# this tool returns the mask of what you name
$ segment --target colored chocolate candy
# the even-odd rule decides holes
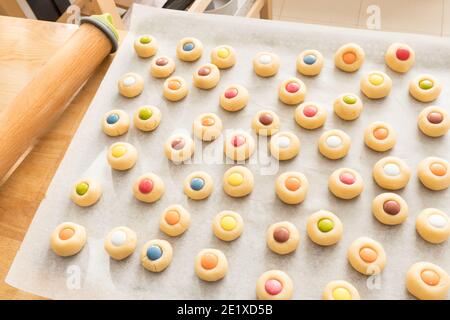
[[[356,179],[355,178],[352,174],[348,172],[343,172],[345,173],[340,174],[339,179],[341,182],[347,185],[351,185],[355,183]]]
[[[117,113],[113,113],[109,115],[108,116],[106,120],[107,123],[112,125],[113,124],[117,123],[118,122],[120,117],[119,116]]]
[[[390,215],[395,215],[399,213],[401,209],[401,208],[400,204],[396,201],[392,200],[387,200],[389,201],[384,202],[383,207],[384,212],[385,212]]]
[[[199,178],[193,178],[191,181],[190,186],[193,190],[197,191],[201,190],[204,186],[205,182],[203,179]]]
[[[78,183],[76,187],[76,193],[81,196],[82,196],[87,193],[87,192],[89,188],[89,184],[85,182],[80,182],[82,183]]]
[[[319,230],[322,232],[326,233],[330,231],[334,228],[334,223],[331,219],[325,218],[321,219],[320,219],[317,224]]]
[[[148,194],[149,193],[153,190],[154,185],[152,180],[148,179],[142,179],[139,184],[139,191],[144,194]]]
[[[289,240],[290,236],[290,234],[289,230],[283,227],[279,227],[275,229],[273,233],[274,240],[280,243],[283,243]]]
[[[147,250],[147,258],[152,261],[158,260],[162,255],[163,254],[162,250],[159,246],[155,245],[151,245]]]

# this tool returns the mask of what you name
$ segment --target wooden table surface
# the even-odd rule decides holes
[[[8,285],[4,281],[10,266],[39,205],[64,154],[108,67],[112,60],[111,56],[103,62],[70,104],[62,116],[47,134],[41,138],[35,147],[4,185],[0,186],[0,299],[40,299],[36,296],[16,289]],[[79,27],[72,25],[23,19],[0,16],[0,113],[27,83],[35,73]]]

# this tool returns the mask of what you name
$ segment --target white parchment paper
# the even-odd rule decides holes
[[[135,6],[131,30],[121,46],[64,158],[32,223],[7,277],[7,282],[20,289],[50,298],[71,299],[77,298],[214,299],[255,299],[255,283],[260,274],[271,269],[281,269],[288,273],[295,284],[295,299],[319,299],[326,284],[331,280],[344,279],[354,284],[364,299],[411,299],[405,288],[405,273],[411,264],[423,260],[436,263],[450,273],[450,248],[448,242],[440,245],[429,245],[415,233],[415,218],[422,209],[433,206],[449,213],[450,191],[432,192],[425,189],[417,179],[416,168],[420,160],[428,156],[450,157],[450,139],[448,135],[437,139],[428,138],[418,131],[416,121],[417,115],[427,104],[417,102],[408,95],[408,80],[421,73],[431,73],[443,82],[444,91],[435,104],[448,108],[450,95],[449,86],[450,44],[447,39],[423,36],[316,26],[302,24],[186,13]],[[163,156],[163,143],[174,130],[184,129],[190,132],[194,117],[204,112],[215,112],[223,119],[225,129],[240,128],[250,130],[252,116],[263,107],[273,110],[281,117],[281,129],[293,131],[301,139],[301,154],[293,160],[281,163],[275,175],[266,175],[273,167],[261,164],[255,155],[248,166],[255,174],[255,188],[251,195],[242,199],[232,199],[222,192],[221,183],[223,172],[232,165],[198,163],[175,166]],[[371,170],[377,160],[388,155],[398,156],[405,160],[413,172],[409,185],[399,193],[408,203],[411,215],[403,225],[392,227],[381,225],[371,214],[371,200],[382,191],[371,179]],[[138,59],[132,47],[134,36],[148,32],[159,40],[158,54],[173,56],[177,65],[176,75],[182,76],[190,82],[190,94],[183,101],[175,103],[166,102],[162,96],[162,81],[151,78],[148,71],[150,59]],[[385,100],[373,101],[363,98],[365,109],[357,121],[343,122],[332,113],[332,102],[342,92],[359,93],[359,79],[365,73],[373,69],[384,71],[392,77],[394,85],[392,92]],[[293,120],[294,108],[278,102],[277,85],[289,76],[299,76],[308,87],[307,100],[320,102],[328,108],[329,116],[324,128],[313,131],[302,130]],[[160,127],[154,133],[142,133],[132,126],[126,135],[116,138],[107,137],[102,131],[100,123],[104,113],[115,108],[122,108],[131,115],[143,104],[153,104],[160,108],[163,115]],[[350,243],[359,236],[369,236],[381,242],[387,253],[387,266],[380,277],[368,278],[353,270],[346,260],[346,251]],[[198,66],[209,61],[209,52],[219,44],[229,44],[237,50],[238,63],[230,70],[222,71],[220,85],[209,91],[198,90],[191,83],[192,74]],[[344,223],[344,237],[337,245],[326,248],[315,245],[306,235],[306,217],[320,209],[327,209],[336,213]],[[73,221],[86,227],[88,235],[87,246],[77,255],[70,258],[57,257],[49,248],[49,237],[53,229],[62,221]],[[310,190],[305,203],[297,206],[282,205],[274,193],[274,182],[277,175],[290,169],[305,172],[310,182]],[[194,272],[194,258],[198,251],[210,247],[223,250],[229,261],[229,272],[223,280],[215,283],[206,283],[198,279]],[[350,167],[361,173],[365,182],[365,192],[353,201],[338,200],[327,191],[327,180],[332,171],[341,167]],[[301,240],[298,250],[287,256],[277,256],[266,247],[265,232],[270,224],[284,220],[291,221],[300,229]],[[155,238],[169,239],[174,249],[174,257],[170,267],[160,274],[150,273],[139,265],[139,249],[147,241]],[[138,250],[125,261],[118,262],[110,259],[103,248],[103,239],[111,228],[122,225],[128,226],[138,233]],[[393,150],[382,154],[371,151],[363,144],[363,131],[368,124],[378,120],[390,122],[399,133],[398,142]],[[191,228],[180,238],[170,238],[159,232],[158,221],[163,209],[173,203],[183,204],[192,214]],[[224,243],[213,236],[210,223],[216,214],[225,209],[235,210],[243,216],[245,223],[244,235],[232,243]],[[317,152],[317,141],[322,132],[334,128],[342,129],[352,137],[352,148],[343,160],[333,161],[324,158]],[[136,178],[149,170],[163,177],[167,191],[160,201],[151,205],[138,202],[132,195],[131,187]],[[388,70],[382,56],[391,42],[406,42],[416,50],[417,64],[408,74],[400,75]],[[100,202],[91,208],[79,208],[70,201],[69,196],[74,180],[88,176],[99,180],[105,189]],[[106,148],[115,141],[129,141],[137,147],[140,155],[136,165],[131,171],[123,172],[112,171],[106,161]],[[352,75],[334,68],[332,57],[337,47],[348,42],[356,42],[366,50],[366,61],[362,69]],[[203,201],[188,200],[182,190],[182,181],[189,173],[199,169],[207,171],[214,177],[215,189],[211,197]],[[239,83],[247,87],[251,96],[249,105],[239,113],[228,113],[218,106],[218,96],[231,83]],[[304,49],[319,49],[325,57],[325,67],[319,76],[311,78],[296,75],[295,58]],[[251,59],[258,51],[276,52],[281,58],[281,69],[275,77],[267,79],[257,77],[252,70]],[[204,56],[194,64],[176,60],[175,49],[178,40],[186,36],[198,37],[204,44]],[[126,99],[117,94],[117,81],[122,74],[133,71],[145,78],[145,90],[138,98]],[[204,150],[204,154],[217,147],[221,155],[221,141],[216,141]]]

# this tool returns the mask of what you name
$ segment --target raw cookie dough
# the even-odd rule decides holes
[[[288,160],[293,158],[299,154],[300,148],[300,140],[296,135],[291,132],[285,131],[274,134],[271,138],[269,143],[269,147],[271,155],[275,158],[279,160]]]
[[[360,81],[360,87],[361,91],[365,94],[365,96],[371,99],[380,99],[388,96],[392,88],[392,81],[390,77],[386,74],[380,71],[372,71],[362,77]]]
[[[306,86],[300,79],[292,77],[282,82],[278,89],[279,93],[279,99],[284,103],[288,105],[297,105],[303,102],[307,91]]]
[[[146,173],[139,177],[135,182],[133,186],[133,193],[135,197],[139,200],[144,202],[151,203],[158,201],[161,198],[165,191],[165,186],[163,181],[160,177],[153,173]]]
[[[192,138],[186,135],[180,134],[174,134],[167,140],[164,146],[164,151],[167,158],[175,163],[181,163],[186,161],[190,159],[194,152],[195,147]]]
[[[141,107],[135,112],[133,120],[135,127],[142,131],[148,132],[155,130],[159,126],[162,116],[160,110],[154,106],[147,105]]]
[[[168,100],[174,102],[178,101],[186,97],[188,93],[188,87],[186,82],[182,77],[174,76],[176,77],[171,77],[166,79],[164,83],[163,96]]]
[[[107,158],[108,162],[113,169],[119,170],[124,171],[122,170],[127,170],[131,168],[135,165],[138,156],[136,148],[132,145],[128,143],[124,142],[116,142],[111,145],[108,150],[107,154]]]
[[[220,96],[220,106],[224,109],[228,111],[233,112],[238,111],[244,108],[247,104],[249,99],[249,95],[248,91],[245,87],[235,84],[227,87],[224,92]]]
[[[429,189],[437,191],[447,189],[450,185],[450,164],[445,160],[441,158],[435,157],[428,157],[421,161],[418,166],[418,176],[423,185]]]
[[[439,137],[445,135],[449,131],[450,127],[450,121],[448,113],[443,108],[436,106],[431,106],[426,108],[421,111],[418,117],[418,125],[420,130],[426,135],[432,137]]]
[[[215,87],[219,83],[220,79],[220,72],[217,66],[213,64],[206,64],[199,67],[196,71],[193,76],[193,81],[194,85],[198,88],[207,90]]]
[[[197,255],[195,259],[195,271],[198,277],[203,280],[210,282],[217,281],[221,279],[225,276],[228,271],[228,263],[226,257],[221,250],[214,249],[202,249]]]
[[[142,35],[135,39],[134,44],[134,48],[138,56],[142,58],[147,58],[152,56],[156,54],[158,47],[157,41],[156,40],[153,36],[149,35]]]
[[[255,72],[258,76],[265,77],[269,77],[273,76],[278,72],[280,65],[280,61],[279,57],[275,54],[267,52],[260,52],[254,57],[253,62],[253,67]]]
[[[365,55],[364,50],[358,45],[354,43],[349,43],[340,47],[335,53],[334,60],[336,67],[343,71],[348,72],[354,72],[358,70],[362,65],[364,61]]]
[[[236,212],[228,210],[225,210],[216,215],[213,221],[212,226],[213,232],[216,237],[224,241],[232,241],[238,238],[243,233],[244,223],[242,217]]]
[[[337,116],[344,120],[348,121],[357,119],[360,115],[363,109],[363,103],[359,97],[351,93],[344,93],[337,98],[334,102],[333,108]]]
[[[391,149],[395,146],[397,138],[397,134],[393,127],[389,124],[385,122],[378,121],[371,124],[365,129],[364,136],[364,141],[367,146],[371,149],[378,152],[383,152],[387,151]]]
[[[150,72],[153,77],[158,78],[166,78],[170,76],[175,70],[176,66],[174,60],[169,57],[165,56],[161,56],[154,59],[153,60],[150,67]]]
[[[340,280],[336,280],[328,283],[325,288],[322,296],[323,300],[360,300],[360,296],[357,290],[353,285],[346,281]]]
[[[280,120],[277,114],[270,110],[261,110],[257,112],[252,121],[252,127],[258,135],[265,136],[270,136],[274,134],[279,131],[280,125]]]
[[[251,171],[245,167],[241,166],[234,166],[229,169],[224,173],[223,180],[223,188],[225,192],[230,196],[235,197],[242,197],[248,195],[253,190],[254,180],[253,175]]]
[[[136,233],[132,230],[124,226],[120,226],[113,229],[109,232],[105,239],[104,243],[104,247],[110,257],[116,260],[123,260],[129,256],[135,251],[137,243],[137,238]]]
[[[285,272],[278,270],[271,270],[266,272],[265,272],[258,278],[256,286],[256,295],[259,300],[288,300],[292,299],[293,293],[293,283],[289,276]]]
[[[316,129],[324,125],[327,118],[327,112],[325,108],[321,105],[315,102],[304,102],[297,107],[294,113],[294,119],[298,125],[305,129],[311,130]]]
[[[142,248],[140,258],[142,266],[149,271],[154,272],[160,272],[167,268],[172,261],[173,251],[171,244],[167,240],[155,239],[147,242]]]
[[[343,235],[343,225],[340,219],[336,215],[329,211],[321,210],[314,213],[308,217],[307,222],[307,232],[310,239],[315,243],[322,246],[328,246],[333,245],[340,241]]]
[[[236,55],[235,50],[230,46],[226,45],[222,45],[213,49],[211,53],[211,63],[215,65],[220,69],[225,69],[230,68],[235,65],[236,61]]]
[[[431,75],[425,74],[417,77],[412,80],[409,85],[409,91],[412,97],[421,102],[429,102],[433,101],[438,98],[441,92],[442,88],[441,82]]]
[[[404,188],[408,184],[410,177],[411,173],[409,168],[405,162],[399,158],[390,156],[381,159],[374,165],[373,172],[373,177],[376,183],[382,188],[389,190],[398,190]]]
[[[129,98],[132,98],[137,96],[141,94],[143,90],[144,86],[144,81],[142,77],[138,74],[129,72],[131,73],[129,73],[124,74],[118,82],[118,86],[119,92],[122,96]]]
[[[160,220],[159,225],[160,230],[169,236],[174,237],[178,236],[182,234],[189,228],[191,219],[190,214],[185,208],[180,205],[171,205],[165,209],[161,216]]]
[[[333,160],[339,159],[345,157],[350,149],[351,139],[343,130],[334,129],[324,132],[319,139],[318,144],[318,148],[321,154],[327,158]]]
[[[328,182],[328,187],[331,193],[333,193],[336,197],[347,200],[353,199],[361,194],[364,188],[363,180],[360,174],[354,170],[347,168],[342,168],[334,171],[330,176]]]
[[[406,275],[406,287],[410,294],[421,300],[446,300],[450,286],[450,278],[448,274],[445,270],[438,266],[429,262],[423,262],[417,262],[410,267]]]
[[[397,72],[402,73],[406,73],[414,65],[415,61],[415,53],[413,49],[406,44],[398,43],[394,43],[390,45],[385,54],[385,61],[388,67]]]
[[[348,250],[347,255],[348,260],[352,267],[357,271],[365,275],[375,275],[380,273],[384,268],[386,264],[386,255],[384,250],[380,243],[370,238],[366,237],[361,237],[352,242]]]
[[[309,187],[309,183],[306,177],[303,173],[299,172],[290,171],[279,175],[275,182],[275,189],[276,193],[280,200],[287,204],[298,204],[304,201],[308,191]]]
[[[308,76],[314,76],[318,75],[321,71],[324,63],[324,59],[322,55],[319,51],[315,50],[305,50],[298,55],[296,63],[297,71],[303,75]]]
[[[102,189],[99,183],[92,179],[84,179],[77,181],[74,185],[72,189],[71,198],[74,203],[80,206],[85,207],[90,206],[96,203],[100,198],[102,194]]]
[[[427,208],[420,212],[416,220],[416,229],[420,236],[425,240],[429,242],[434,244],[438,244],[447,241],[450,236],[450,219],[448,215],[442,211],[437,209],[431,208]]]
[[[122,110],[111,110],[105,114],[102,120],[102,128],[104,133],[110,136],[119,136],[124,134],[128,131],[130,124],[130,120],[128,114]]]
[[[86,242],[87,237],[85,228],[83,226],[70,222],[64,222],[57,226],[52,233],[50,240],[50,245],[52,250],[58,255],[64,257],[72,256],[76,254],[82,250]]]
[[[300,238],[299,231],[295,225],[287,221],[283,221],[271,225],[268,229],[266,235],[266,239],[268,247],[274,252],[281,255],[285,255],[290,253],[296,250],[299,244]]]
[[[405,200],[400,196],[394,193],[382,193],[375,197],[372,203],[372,212],[375,218],[380,222],[387,225],[397,225],[403,223],[407,219],[408,215],[408,206]]]
[[[221,119],[217,115],[213,113],[205,113],[200,115],[194,120],[193,127],[193,132],[196,137],[201,140],[206,141],[212,141],[218,138],[222,132],[223,126]]]
[[[252,156],[255,150],[255,143],[254,139],[251,135],[246,132],[242,130],[235,130],[225,139],[224,144],[224,152],[227,157],[235,161],[242,161],[247,159]]]
[[[176,51],[177,56],[180,60],[188,62],[192,62],[197,60],[202,56],[203,50],[203,45],[198,39],[190,37],[187,37],[180,40],[177,46]]]
[[[213,190],[213,181],[211,177],[208,173],[201,171],[197,171],[190,174],[185,178],[184,183],[184,192],[190,199],[197,200],[201,200],[209,197]]]

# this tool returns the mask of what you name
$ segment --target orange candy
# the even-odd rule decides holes
[[[347,64],[353,64],[356,60],[357,58],[355,53],[353,52],[345,52],[342,57],[343,61]]]
[[[172,80],[168,82],[168,88],[172,90],[176,90],[180,89],[181,85],[182,84],[178,81],[176,80]]]
[[[386,128],[380,127],[381,128],[376,128],[373,132],[374,137],[379,140],[383,140],[387,138],[388,134],[388,130]]]
[[[301,185],[300,181],[298,178],[292,177],[288,177],[290,178],[286,179],[285,184],[286,188],[291,191],[295,191],[299,189]]]
[[[428,285],[431,286],[435,286],[439,283],[440,279],[439,275],[434,271],[432,270],[424,270],[423,272],[422,270],[421,276],[422,280]]]
[[[179,213],[178,212],[174,210],[171,210],[167,212],[165,216],[165,221],[170,225],[174,225],[178,223],[180,219]]]
[[[362,260],[368,263],[370,263],[374,262],[377,258],[378,256],[375,250],[371,249],[372,248],[365,247],[360,250],[359,254]]]
[[[204,117],[201,122],[203,126],[211,126],[215,124],[215,120],[211,117]]]
[[[216,267],[218,263],[218,259],[217,256],[211,253],[207,253],[203,255],[201,259],[201,264],[203,268],[208,270],[212,269]]]
[[[434,175],[439,176],[444,176],[447,172],[447,170],[445,166],[439,163],[434,163],[430,165],[430,170]]]
[[[73,229],[69,228],[65,228],[61,230],[59,234],[59,238],[62,240],[67,240],[71,238],[74,234],[75,233]]]

